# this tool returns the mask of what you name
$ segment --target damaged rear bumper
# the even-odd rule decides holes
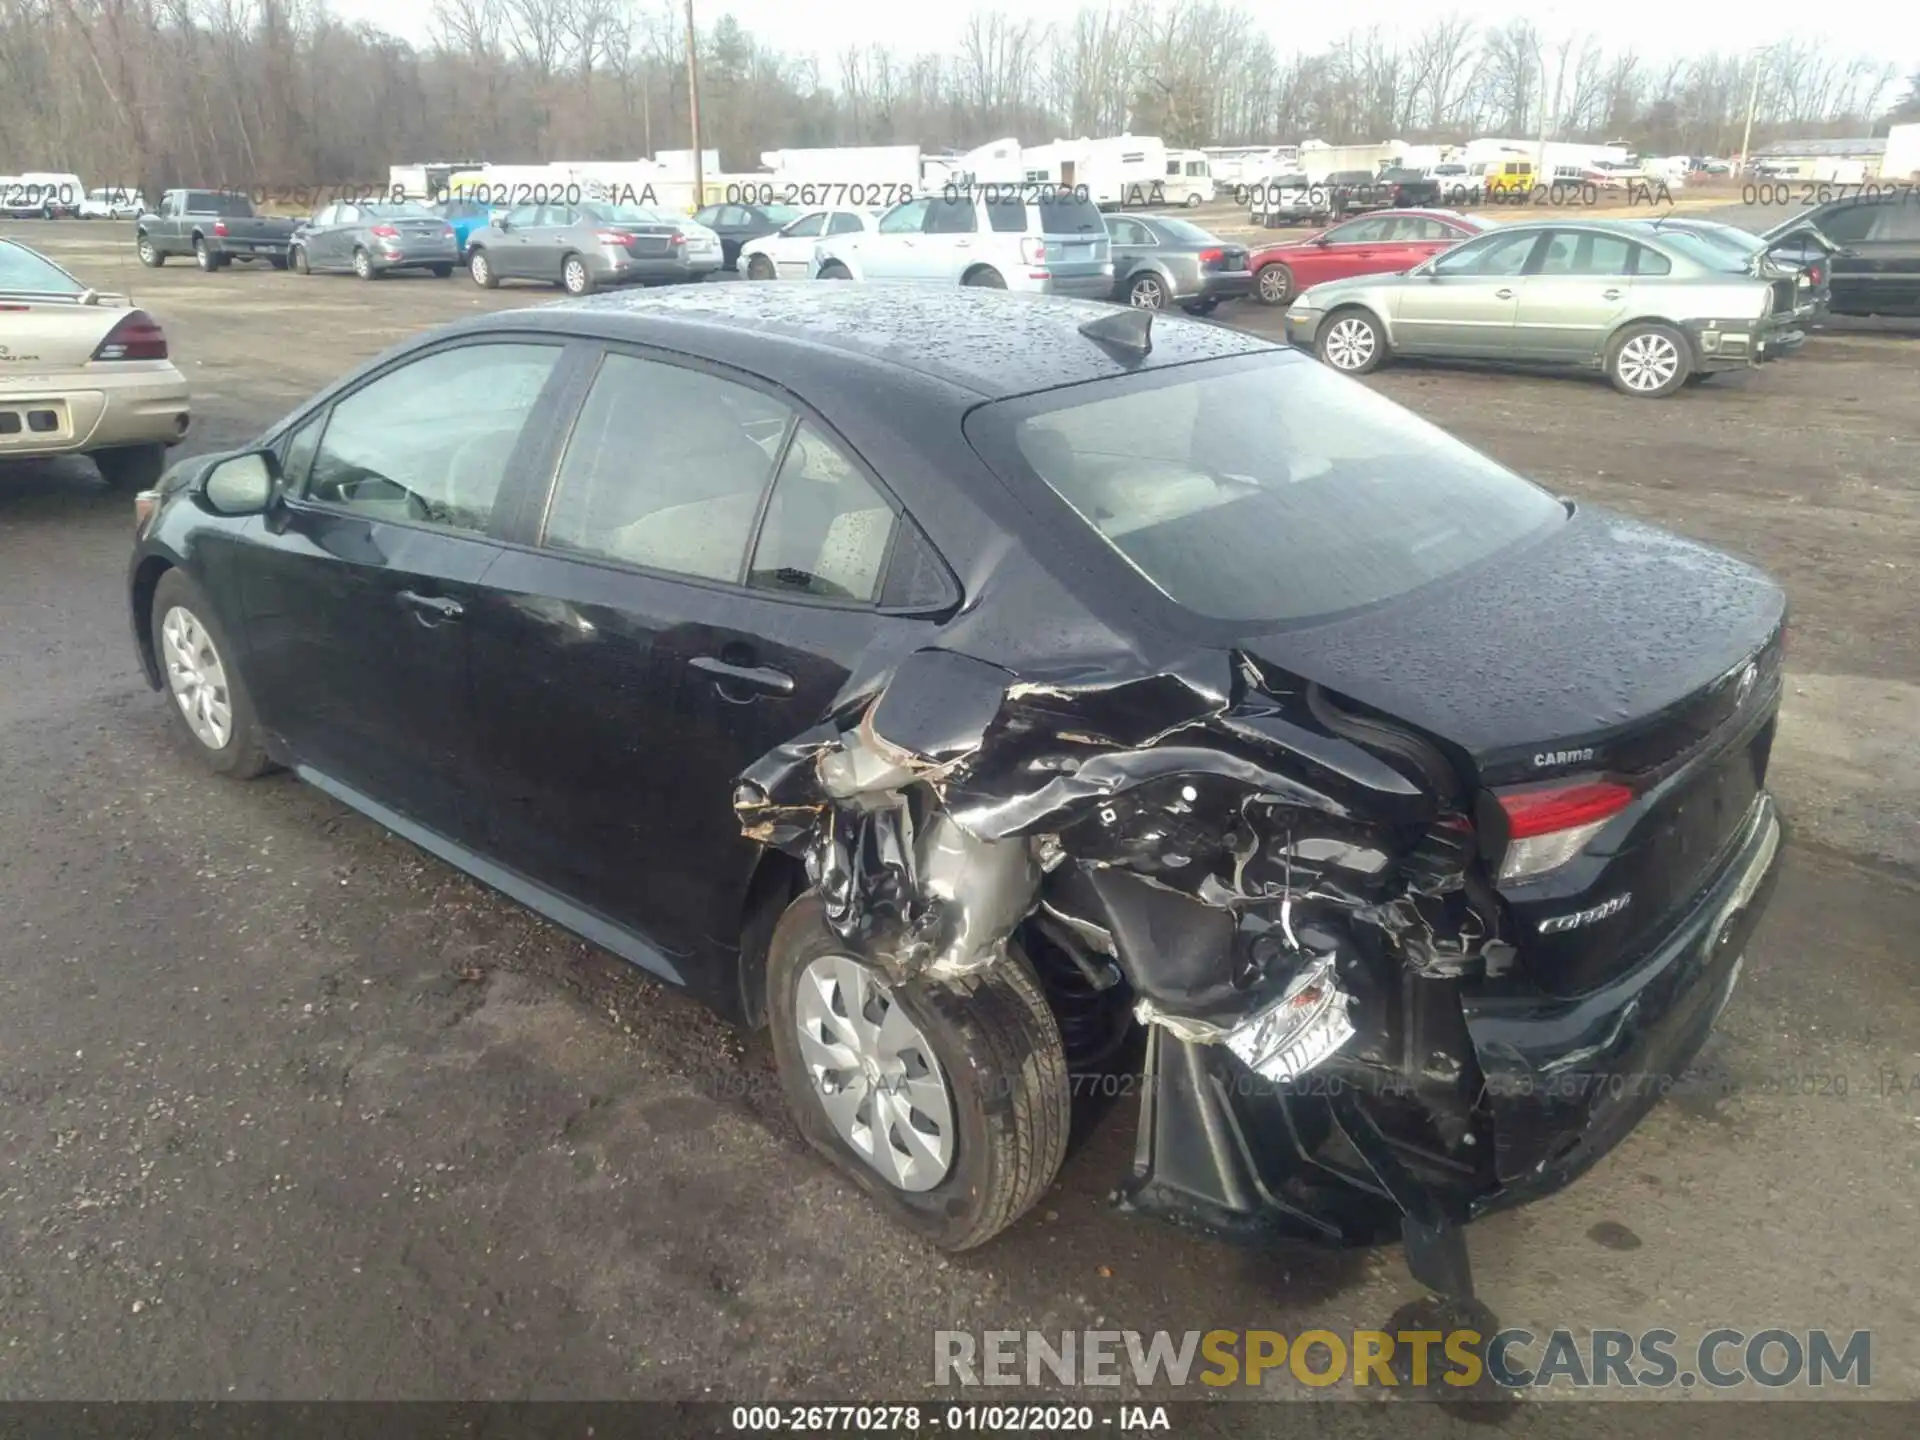
[[[1360,1039],[1293,1080],[1276,1084],[1259,1077],[1225,1045],[1184,1038],[1165,1026],[1150,1026],[1133,1174],[1118,1198],[1122,1208],[1245,1238],[1285,1236],[1338,1244],[1374,1244],[1409,1227],[1443,1230],[1492,1209],[1542,1196],[1570,1182],[1619,1142],[1692,1062],[1732,991],[1744,947],[1770,895],[1781,832],[1772,800],[1761,795],[1717,877],[1689,914],[1642,963],[1599,990],[1578,998],[1477,997],[1472,982],[1451,982],[1473,1056],[1453,1086],[1430,1060],[1394,1068],[1420,1039],[1413,1032],[1370,1046],[1364,1009],[1358,1015]],[[1464,1106],[1451,1135],[1430,1133],[1427,1122],[1451,1092]],[[1424,1095],[1406,1078],[1425,1069],[1434,1087]]]

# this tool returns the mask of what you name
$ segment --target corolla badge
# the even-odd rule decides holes
[[[1736,708],[1744,705],[1750,696],[1757,682],[1758,672],[1757,664],[1750,662],[1741,673],[1736,686],[1735,697]]]
[[[1623,911],[1630,903],[1631,893],[1627,892],[1585,910],[1548,918],[1540,922],[1538,929],[1543,934],[1561,933],[1599,922]]]

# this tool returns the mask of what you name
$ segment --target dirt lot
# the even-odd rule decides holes
[[[762,1047],[285,776],[245,786],[207,780],[137,676],[122,596],[131,508],[80,463],[0,471],[0,1398],[459,1397],[925,1398],[937,1328],[1332,1328],[1376,1326],[1415,1294],[1395,1253],[1244,1252],[1109,1214],[1104,1201],[1132,1149],[1126,1107],[1095,1127],[1039,1210],[985,1251],[944,1260],[910,1242],[801,1151],[779,1112]],[[1920,907],[1920,329],[1836,324],[1792,360],[1653,403],[1625,399],[1598,380],[1400,365],[1374,376],[1376,387],[1561,492],[1667,524],[1762,563],[1787,585],[1797,614],[1774,782],[1791,828],[1783,881],[1697,1083],[1564,1196],[1481,1224],[1471,1238],[1483,1297],[1504,1323],[1532,1327],[1872,1329],[1874,1395],[1919,1399],[1920,1011],[1913,943]],[[164,322],[195,393],[194,448],[239,443],[348,366],[425,327],[481,309],[540,302],[552,293],[421,279],[302,278],[253,268],[140,270],[123,225],[6,226],[103,289],[129,289]],[[1272,333],[1278,314],[1247,305],[1217,317]],[[1273,1396],[1317,1394],[1273,1377]]]

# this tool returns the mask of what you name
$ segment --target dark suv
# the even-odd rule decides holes
[[[1830,313],[1848,315],[1920,315],[1920,197],[1910,192],[1897,195],[1865,196],[1835,200],[1805,210],[1764,233],[1773,254],[1802,265],[1829,266]]]

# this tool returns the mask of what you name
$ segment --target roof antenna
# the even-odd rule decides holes
[[[1152,350],[1151,328],[1152,311],[1130,307],[1115,310],[1078,327],[1079,333],[1105,347],[1144,357]]]

